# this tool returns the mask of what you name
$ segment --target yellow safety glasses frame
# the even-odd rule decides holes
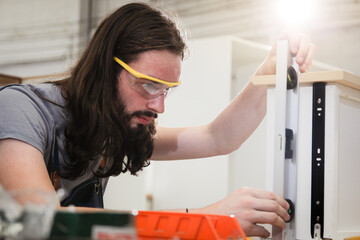
[[[182,81],[176,82],[170,82],[158,79],[141,73],[133,69],[128,65],[124,62],[118,58],[116,57],[114,57],[114,60],[125,69],[134,76],[138,78],[142,78],[145,79],[159,83],[163,84],[169,87],[172,87],[177,86],[182,83],[180,82]]]

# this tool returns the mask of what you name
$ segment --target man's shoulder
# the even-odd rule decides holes
[[[36,106],[41,109],[43,108],[62,107],[65,105],[65,101],[61,93],[60,87],[50,83],[48,84],[13,84],[0,87],[0,99],[3,104],[4,105],[23,108],[29,107],[29,105]],[[31,110],[31,108],[28,109]]]

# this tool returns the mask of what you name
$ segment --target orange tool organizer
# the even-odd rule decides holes
[[[206,240],[234,239],[246,239],[246,236],[236,218],[236,217],[221,215],[210,215],[204,214],[184,213],[164,212],[158,211],[139,211],[139,213],[136,217],[136,224],[137,236],[139,240],[162,239]]]

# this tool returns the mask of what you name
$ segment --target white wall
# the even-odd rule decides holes
[[[229,193],[234,191],[242,187],[246,187],[265,188],[265,177],[266,143],[266,118],[255,131],[242,145],[239,149],[230,154],[229,185]],[[248,42],[241,39],[237,39],[233,41],[232,72],[232,99],[243,89],[249,78],[249,76],[253,75],[257,68],[267,55],[269,48],[265,46],[251,42]]]

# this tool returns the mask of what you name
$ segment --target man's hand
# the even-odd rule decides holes
[[[287,201],[273,193],[263,190],[251,188],[242,188],[231,194],[222,200],[202,209],[202,212],[206,213],[228,215],[235,215],[247,236],[257,236],[265,238],[271,234],[262,226],[257,224],[269,224],[280,227],[284,229],[286,225],[285,221],[289,221],[290,217],[286,210],[290,207]]]
[[[289,42],[290,53],[294,56],[296,56],[296,61],[299,66],[300,72],[305,72],[311,67],[313,58],[315,54],[316,50],[315,45],[311,41],[308,35],[296,33],[288,30],[285,30],[279,35],[278,40],[288,40]],[[257,70],[256,75],[270,75],[276,73],[276,41],[271,49],[269,54],[263,63]]]

